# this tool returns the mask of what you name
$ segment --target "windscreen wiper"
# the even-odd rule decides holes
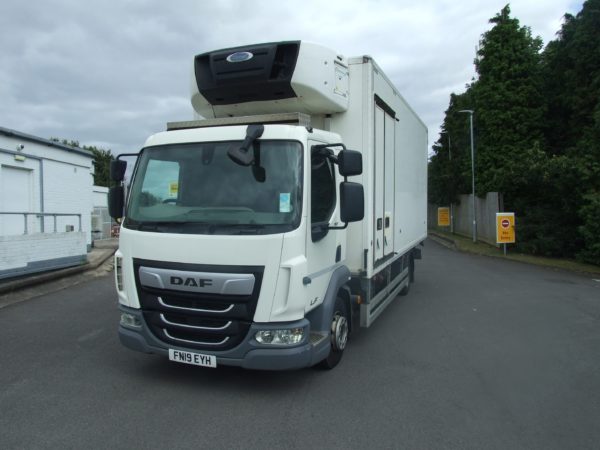
[[[173,227],[180,228],[188,228],[192,226],[205,227],[213,225],[205,222],[181,221],[152,221],[150,222],[142,222],[137,225],[136,229],[140,231],[146,231],[161,232],[172,231]]]
[[[266,225],[258,224],[251,224],[229,223],[223,223],[221,224],[217,223],[213,225],[215,230],[220,229],[225,229],[232,232],[228,234],[261,234],[266,227]]]

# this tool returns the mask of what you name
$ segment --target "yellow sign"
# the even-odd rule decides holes
[[[438,226],[450,226],[450,208],[446,207],[438,207]]]
[[[170,183],[169,184],[169,197],[173,198],[178,196],[178,183],[176,182],[172,182]]]
[[[514,213],[508,213],[504,212],[502,213],[496,213],[496,223],[497,227],[496,231],[497,239],[497,243],[513,243],[516,241],[515,234],[515,218]]]

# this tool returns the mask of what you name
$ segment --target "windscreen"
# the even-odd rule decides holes
[[[269,234],[289,231],[297,227],[300,221],[302,200],[302,145],[294,141],[256,141],[250,150],[254,156],[255,163],[248,167],[235,164],[226,153],[232,147],[242,145],[238,142],[230,142],[182,144],[152,147],[147,148],[142,151],[132,186],[124,227],[159,232],[213,234]]]

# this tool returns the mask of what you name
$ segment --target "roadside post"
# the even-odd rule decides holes
[[[496,240],[498,244],[503,244],[504,250],[505,257],[507,253],[507,243],[516,243],[515,232],[515,217],[514,213],[510,212],[503,212],[501,213],[496,213]]]

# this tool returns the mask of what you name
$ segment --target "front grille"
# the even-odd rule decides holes
[[[144,319],[154,336],[165,343],[176,346],[204,350],[226,350],[234,347],[244,340],[253,320],[262,281],[264,267],[254,266],[213,266],[172,263],[134,259],[135,280]],[[140,268],[145,272],[170,273],[201,273],[204,277],[212,275],[218,277],[224,274],[252,275],[255,279],[252,291],[244,295],[228,295],[217,293],[194,292],[179,290],[154,282],[142,284],[140,277]]]

